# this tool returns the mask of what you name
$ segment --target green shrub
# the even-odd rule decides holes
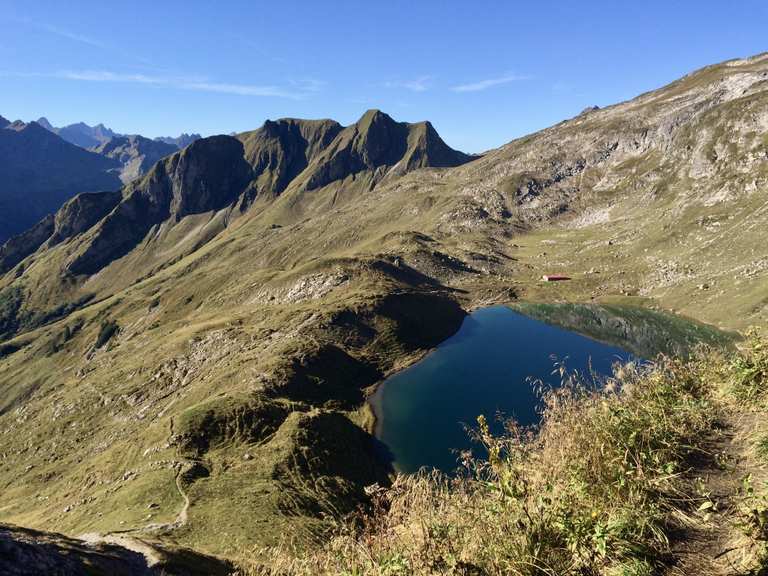
[[[0,291],[0,338],[11,335],[18,329],[19,321],[19,313],[23,300],[23,294],[21,289],[17,286],[9,286]]]
[[[763,403],[765,399],[768,382],[768,344],[757,329],[753,328],[747,332],[747,344],[745,353],[736,356],[729,366],[728,374],[731,392],[740,402],[748,404]]]
[[[101,325],[95,345],[96,348],[100,348],[107,344],[119,330],[119,327],[117,323],[111,320],[104,320]]]

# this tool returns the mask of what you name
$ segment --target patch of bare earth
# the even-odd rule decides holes
[[[686,526],[672,535],[671,550],[671,567],[664,572],[665,576],[732,576],[764,573],[755,569],[756,551],[752,540],[745,535],[744,512],[746,506],[745,479],[749,478],[752,485],[762,484],[767,478],[765,469],[757,463],[750,449],[750,439],[760,422],[760,414],[740,408],[724,407],[719,430],[704,446],[689,475],[690,493],[695,495],[694,514],[681,522]]]

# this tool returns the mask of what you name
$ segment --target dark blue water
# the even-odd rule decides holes
[[[503,306],[480,309],[467,317],[458,332],[420,362],[390,378],[382,384],[372,400],[378,417],[377,436],[387,447],[398,471],[409,473],[426,466],[450,472],[457,468],[458,451],[473,448],[463,424],[475,426],[477,416],[483,413],[491,422],[499,412],[525,425],[538,423],[540,398],[530,380],[538,379],[551,386],[560,385],[560,374],[553,374],[555,358],[566,363],[569,370],[589,371],[590,367],[599,374],[610,375],[613,362],[631,360],[631,355],[623,350],[527,317]]]

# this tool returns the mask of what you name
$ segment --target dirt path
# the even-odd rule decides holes
[[[180,462],[176,470],[175,481],[176,488],[183,502],[183,506],[173,521],[162,523],[151,523],[139,528],[132,528],[102,533],[88,533],[80,535],[79,539],[92,544],[101,543],[115,544],[143,555],[147,560],[148,566],[155,566],[161,559],[156,549],[136,537],[143,534],[156,534],[175,530],[184,526],[188,520],[188,512],[191,501],[182,484],[183,475],[199,463],[179,456]],[[174,425],[173,418],[170,418],[168,443],[172,445],[174,433]]]
[[[179,529],[187,523],[188,519],[188,512],[190,505],[190,499],[183,486],[183,475],[195,466],[201,464],[197,461],[182,457],[177,450],[177,457],[180,463],[176,470],[175,481],[176,488],[183,502],[183,506],[173,521],[165,523],[152,523],[131,532],[150,532],[154,533]],[[174,432],[174,422],[173,417],[170,417],[168,444],[173,446]]]
[[[690,478],[690,491],[697,496],[697,507],[704,507],[694,515],[693,522],[672,536],[672,567],[664,573],[668,576],[734,576],[749,573],[744,570],[754,557],[755,551],[743,530],[743,517],[739,514],[744,505],[744,479],[751,474],[754,482],[765,480],[765,471],[754,463],[750,455],[750,437],[756,428],[760,415],[741,409],[726,406],[723,411],[722,426],[717,435],[706,444],[701,459],[696,462]]]

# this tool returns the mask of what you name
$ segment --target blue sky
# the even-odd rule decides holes
[[[515,2],[390,0],[386,2],[200,1],[165,0],[122,2],[0,0],[0,114],[10,119],[32,120],[44,114],[56,126],[83,120],[91,124],[102,122],[120,132],[159,136],[195,131],[207,135],[257,128],[269,117],[333,118],[348,125],[369,108],[380,108],[401,121],[431,120],[449,145],[471,152],[482,151],[570,117],[590,105],[608,105],[662,85],[703,65],[768,51],[768,3],[757,0],[705,1],[547,1]]]

